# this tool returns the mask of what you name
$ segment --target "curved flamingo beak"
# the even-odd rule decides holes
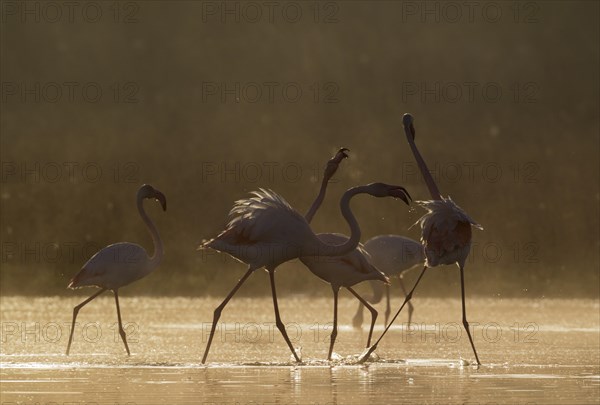
[[[351,151],[347,148],[343,147],[341,148],[340,148],[336,154],[331,160],[333,162],[339,164],[343,159],[348,158],[348,154],[345,152],[347,152]]]
[[[399,198],[403,201],[408,205],[410,205],[410,201],[412,201],[412,199],[410,195],[406,189],[402,187],[396,187],[390,191],[390,196],[391,196],[395,198]]]
[[[155,191],[154,198],[158,201],[159,201],[163,209],[163,211],[166,211],[167,207],[167,203],[165,195],[161,192],[157,190]]]
[[[414,120],[413,116],[409,113],[405,113],[403,117],[403,123],[405,132],[408,137],[410,135],[412,140],[414,140],[416,132],[413,124]]]

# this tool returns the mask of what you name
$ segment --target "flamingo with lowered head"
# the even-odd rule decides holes
[[[433,200],[416,202],[426,209],[427,213],[420,218],[417,222],[422,228],[421,240],[423,244],[426,258],[424,267],[412,289],[407,295],[402,305],[377,341],[361,355],[359,361],[364,362],[376,348],[407,302],[411,300],[413,293],[428,267],[434,267],[440,265],[457,264],[460,270],[462,309],[462,322],[468,337],[478,365],[481,364],[472,339],[466,314],[464,279],[464,266],[470,251],[472,233],[471,226],[481,230],[484,229],[477,223],[449,197],[442,197],[426,164],[419,152],[414,141],[415,132],[412,115],[407,113],[403,118],[404,132]]]
[[[405,273],[419,265],[422,265],[425,259],[423,247],[421,243],[405,236],[395,235],[379,235],[367,240],[364,244],[364,248],[370,255],[373,264],[387,276],[391,278],[396,276],[401,289],[406,297],[407,292],[403,282],[403,277]],[[373,304],[377,304],[383,298],[384,292],[384,285],[376,281],[371,280],[370,283],[374,294],[366,300]],[[387,325],[391,310],[390,305],[390,284],[385,284],[386,308],[384,322],[384,326]],[[363,311],[364,305],[360,304],[353,319],[353,326],[357,328],[361,327],[363,319]],[[408,304],[408,326],[412,322],[413,306],[409,300]]]
[[[123,341],[128,355],[130,354],[125,332],[122,325],[118,295],[118,289],[146,276],[159,266],[163,256],[163,244],[156,227],[144,211],[143,204],[144,199],[155,199],[159,201],[164,211],[166,211],[166,198],[164,194],[145,183],[137,192],[137,208],[152,237],[154,244],[154,252],[151,257],[142,246],[133,243],[123,242],[110,245],[102,249],[92,256],[88,261],[69,283],[68,288],[76,288],[88,286],[100,287],[99,291],[73,308],[72,324],[66,354],[69,355],[77,316],[81,308],[107,290],[113,290],[115,299],[119,329],[119,333]]]
[[[253,197],[237,200],[230,212],[230,220],[225,229],[216,237],[201,244],[198,249],[209,248],[227,253],[249,266],[246,272],[214,312],[213,322],[202,362],[206,362],[218,321],[224,308],[241,286],[254,271],[264,267],[269,274],[277,329],[278,328],[297,362],[301,362],[288,337],[278,309],[274,273],[276,268],[286,261],[305,256],[338,256],[350,252],[358,245],[361,234],[359,226],[350,209],[350,200],[358,194],[368,194],[375,197],[395,197],[406,201],[407,197],[402,187],[378,183],[354,187],[346,191],[340,201],[341,212],[351,229],[351,237],[341,244],[329,244],[321,240],[311,229],[308,223],[284,198],[272,191],[261,189],[252,193]]]
[[[341,287],[345,287],[350,292],[364,305],[368,307],[372,315],[372,320],[367,342],[369,347],[373,329],[377,316],[377,311],[352,288],[355,284],[367,280],[377,280],[389,284],[388,278],[374,266],[370,262],[369,256],[360,242],[357,247],[345,255],[325,258],[312,256],[306,256],[300,257],[300,261],[307,266],[312,273],[331,285],[334,298],[334,313],[333,326],[327,360],[331,360],[333,349],[337,335],[338,294]],[[323,179],[320,192],[305,218],[309,224],[324,198],[325,192],[329,180],[336,171],[341,160],[347,156],[344,147],[329,161]],[[321,233],[316,236],[325,243],[332,244],[344,243],[348,240],[347,236],[335,233]],[[404,190],[407,197],[410,198],[409,194]],[[404,200],[408,205],[408,199]]]

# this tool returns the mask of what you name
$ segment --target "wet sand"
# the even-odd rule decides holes
[[[468,299],[468,314],[482,367],[473,366],[474,357],[461,323],[460,300],[416,298],[413,323],[409,329],[405,313],[378,347],[376,359],[361,365],[355,362],[366,344],[369,313],[365,311],[362,331],[352,327],[352,317],[356,309],[356,300],[345,295],[340,301],[339,332],[332,362],[326,361],[332,317],[331,298],[280,297],[281,314],[294,346],[301,349],[303,364],[291,362],[290,352],[275,326],[271,298],[235,298],[223,313],[206,365],[200,364],[214,310],[221,297],[199,299],[130,297],[123,291],[120,302],[132,355],[128,357],[117,331],[114,301],[108,294],[91,303],[80,311],[70,356],[65,356],[73,307],[84,297],[3,297],[1,305],[2,334],[0,351],[2,403],[83,403],[116,404],[213,403],[222,404],[249,403],[344,404],[350,403],[471,404],[509,403],[514,404],[597,404],[600,399],[600,344],[599,305],[597,300],[578,300]],[[374,334],[377,338],[383,329],[383,305],[378,305],[381,314]],[[391,305],[394,311],[400,302],[397,297]]]

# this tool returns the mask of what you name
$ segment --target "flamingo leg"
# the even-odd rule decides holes
[[[406,304],[408,305],[408,327],[410,327],[411,323],[412,315],[414,310],[413,305],[410,301]],[[402,277],[401,277],[397,280],[399,280],[399,283],[404,295],[406,296],[407,294],[407,292],[404,284],[402,280]]]
[[[390,301],[390,285],[386,285],[385,287],[386,289],[386,293],[385,291],[386,297],[386,304],[385,319],[384,326],[387,325],[388,320],[391,312]]]
[[[206,361],[216,328],[217,323],[220,318],[222,311],[227,304],[234,295],[255,269],[250,266],[247,271],[230,292],[223,301],[214,311],[213,321],[209,337],[202,361],[203,365]]]
[[[365,306],[364,305],[361,300],[361,302],[358,307],[357,311],[353,318],[353,327],[355,328],[359,328],[362,326],[363,318],[363,310]]]
[[[119,329],[119,333],[124,343],[128,356],[130,356],[130,350],[128,346],[126,338],[126,334],[122,324],[122,322],[118,297],[118,289],[115,289],[114,292],[116,306],[118,319]]]
[[[370,280],[370,284],[373,291],[373,295],[369,298],[365,300],[374,305],[378,303],[382,300],[384,294],[383,291],[383,286],[379,280]],[[353,320],[353,325],[356,327],[360,327],[362,323],[363,318],[362,317],[362,313],[364,306],[360,304],[357,313]],[[389,302],[388,304],[388,313],[386,316],[386,324],[387,322],[387,317],[389,314]],[[388,291],[388,298],[389,296],[389,289]]]
[[[370,328],[366,347],[369,347],[372,336],[373,331],[376,321],[378,314],[377,310],[373,307],[350,287],[346,287],[361,303],[361,308],[366,306],[369,310],[371,313],[371,324]]]
[[[276,293],[275,281],[274,276],[274,269],[268,269],[270,279],[274,309],[276,320],[276,325],[283,337],[291,351],[297,363],[302,362],[296,353],[290,340],[288,336],[284,325],[281,320],[278,305]]]
[[[77,316],[80,309],[94,299],[107,290],[105,289],[101,289],[101,290],[94,294],[78,305],[74,307],[73,312],[72,324],[67,348],[66,353],[67,357],[69,354],[71,345]]]
[[[477,365],[481,365],[474,344],[470,331],[468,322],[466,316],[465,294],[464,281],[464,270],[462,266],[460,267],[461,285],[462,311],[462,319],[463,325],[466,331],[472,348],[477,362]]]
[[[413,293],[427,269],[427,266],[424,267],[413,287],[406,297],[403,303],[390,322],[386,327],[382,334],[373,345],[369,348],[361,355],[359,359],[359,363],[362,363],[368,359],[371,353],[372,353],[376,350],[377,346],[381,340],[387,332],[393,323],[399,315],[401,311],[407,303],[412,297]]]
[[[337,335],[337,320],[338,306],[338,302],[339,288],[334,287],[332,286],[333,293],[334,297],[334,308],[333,329],[330,338],[330,345],[328,355],[328,360],[331,361],[331,357],[332,355],[333,349]]]

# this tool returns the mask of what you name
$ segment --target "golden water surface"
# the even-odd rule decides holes
[[[599,306],[597,300],[521,299],[468,299],[468,314],[482,367],[473,366],[474,357],[461,322],[461,307],[459,299],[416,298],[413,324],[408,328],[404,312],[379,346],[375,357],[361,366],[355,361],[365,347],[368,329],[369,313],[365,311],[363,329],[352,328],[352,317],[356,309],[356,300],[342,292],[339,307],[339,332],[332,362],[326,361],[332,318],[332,300],[328,297],[280,297],[281,315],[294,346],[301,352],[303,364],[291,362],[290,352],[275,326],[271,299],[235,297],[224,311],[206,365],[201,364],[214,308],[221,298],[130,297],[123,293],[120,302],[132,355],[128,357],[118,334],[114,299],[106,294],[82,309],[76,324],[70,357],[65,356],[73,307],[85,297],[3,297],[1,305],[1,404],[57,403],[140,404],[201,403],[214,404],[279,403],[309,404],[388,403],[433,404],[529,404],[552,403],[571,404],[598,403],[600,396],[600,343]],[[379,306],[381,316],[373,336],[378,337],[383,328],[383,307]],[[399,302],[395,297],[392,307],[396,309]]]

